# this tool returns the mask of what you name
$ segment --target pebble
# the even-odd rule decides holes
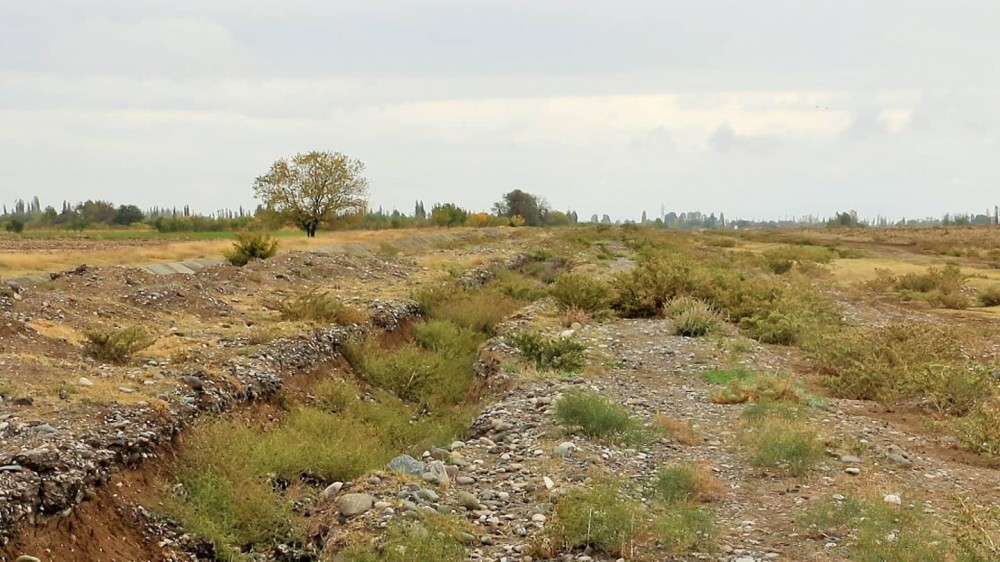
[[[91,380],[85,377],[80,377],[77,383],[81,386],[88,387],[92,387],[94,384]]]
[[[887,503],[895,505],[901,505],[902,503],[901,496],[897,494],[888,494],[883,497],[883,500]]]
[[[852,475],[856,475],[855,476],[860,474],[860,469],[856,467],[849,467],[845,469],[845,473]]]
[[[348,518],[363,514],[371,509],[377,500],[373,496],[366,494],[353,493],[351,494],[346,494],[338,498],[337,503],[338,512],[343,516]]]

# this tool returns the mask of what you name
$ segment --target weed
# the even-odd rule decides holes
[[[704,302],[690,307],[678,314],[673,319],[673,328],[675,335],[687,337],[701,337],[713,332],[717,329],[721,320],[719,314]]]
[[[574,390],[566,394],[555,403],[555,416],[556,422],[574,432],[593,437],[602,437],[614,442],[630,443],[641,442],[646,438],[641,422],[630,413],[623,405],[616,403],[594,391]]]
[[[155,342],[155,338],[149,335],[145,329],[139,326],[134,326],[129,328],[119,329],[94,329],[84,331],[85,340],[83,346],[84,353],[89,357],[102,361],[119,364],[125,364],[137,353],[149,347]]]
[[[279,241],[268,233],[261,231],[248,231],[237,233],[232,249],[223,255],[232,265],[242,267],[253,261],[264,260],[274,256],[277,252]]]
[[[403,400],[420,403],[455,404],[463,399],[472,382],[472,367],[474,356],[467,354],[456,354],[454,349],[430,351],[415,345],[408,345],[392,350],[381,350],[373,340],[349,342],[343,349],[343,354],[350,364],[360,371],[366,380],[374,386],[390,391]]]
[[[584,353],[587,347],[572,337],[544,338],[539,334],[525,331],[507,335],[506,339],[539,369],[566,372],[577,372],[585,366],[586,362]]]
[[[447,320],[433,319],[418,323],[414,327],[414,339],[424,349],[442,354],[449,358],[457,358],[474,354],[485,339],[483,334],[464,327]]]
[[[542,282],[522,274],[506,270],[502,270],[497,272],[495,277],[491,284],[492,289],[508,297],[517,301],[531,302],[543,298],[547,292],[546,286]]]
[[[313,289],[288,298],[271,302],[268,306],[278,311],[282,320],[291,321],[308,321],[342,325],[361,324],[367,321],[368,317],[367,313],[345,305],[327,292],[317,289]]]
[[[599,313],[608,309],[612,305],[613,293],[611,286],[606,282],[584,273],[576,272],[560,275],[555,281],[551,289],[552,295],[563,308],[572,308],[584,310],[592,314]]]
[[[654,487],[659,498],[665,502],[690,501],[707,502],[714,501],[720,498],[724,492],[724,485],[710,473],[707,469],[688,464],[678,464],[663,468],[658,472],[654,482]]]
[[[574,327],[575,324],[584,325],[588,323],[592,319],[591,314],[584,310],[572,307],[568,307],[562,312],[561,321],[562,326],[568,328]]]

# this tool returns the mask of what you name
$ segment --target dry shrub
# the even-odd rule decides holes
[[[568,307],[563,312],[561,316],[561,323],[563,327],[569,328],[573,326],[574,324],[585,325],[591,321],[591,315],[585,310],[574,307]]]
[[[343,325],[362,324],[368,320],[368,313],[345,305],[327,292],[315,289],[288,298],[269,303],[269,307],[280,312],[282,320],[291,321],[309,321]]]

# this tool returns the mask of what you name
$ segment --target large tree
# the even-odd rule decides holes
[[[308,237],[314,237],[319,225],[332,222],[336,217],[365,212],[367,207],[368,181],[363,175],[364,165],[360,160],[350,158],[340,153],[313,151],[297,154],[289,159],[281,159],[275,162],[267,174],[257,177],[253,185],[255,197],[263,201],[266,208],[279,214],[305,230]]]
[[[503,195],[503,199],[494,205],[494,210],[498,216],[505,216],[509,217],[522,216],[528,226],[544,226],[548,207],[544,200],[535,195],[516,189]]]

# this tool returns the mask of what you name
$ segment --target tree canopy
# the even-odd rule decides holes
[[[312,152],[297,154],[289,159],[281,159],[275,162],[267,173],[256,178],[253,186],[255,197],[263,201],[266,208],[277,213],[306,231],[308,237],[313,237],[321,224],[328,224],[338,217],[350,214],[364,213],[367,207],[368,183],[363,174],[365,166],[360,160],[350,158],[338,152]]]
[[[548,207],[544,200],[535,195],[523,191],[518,188],[505,194],[501,200],[494,205],[494,210],[498,215],[512,218],[516,216],[522,217],[528,226],[541,226],[545,224]]]

